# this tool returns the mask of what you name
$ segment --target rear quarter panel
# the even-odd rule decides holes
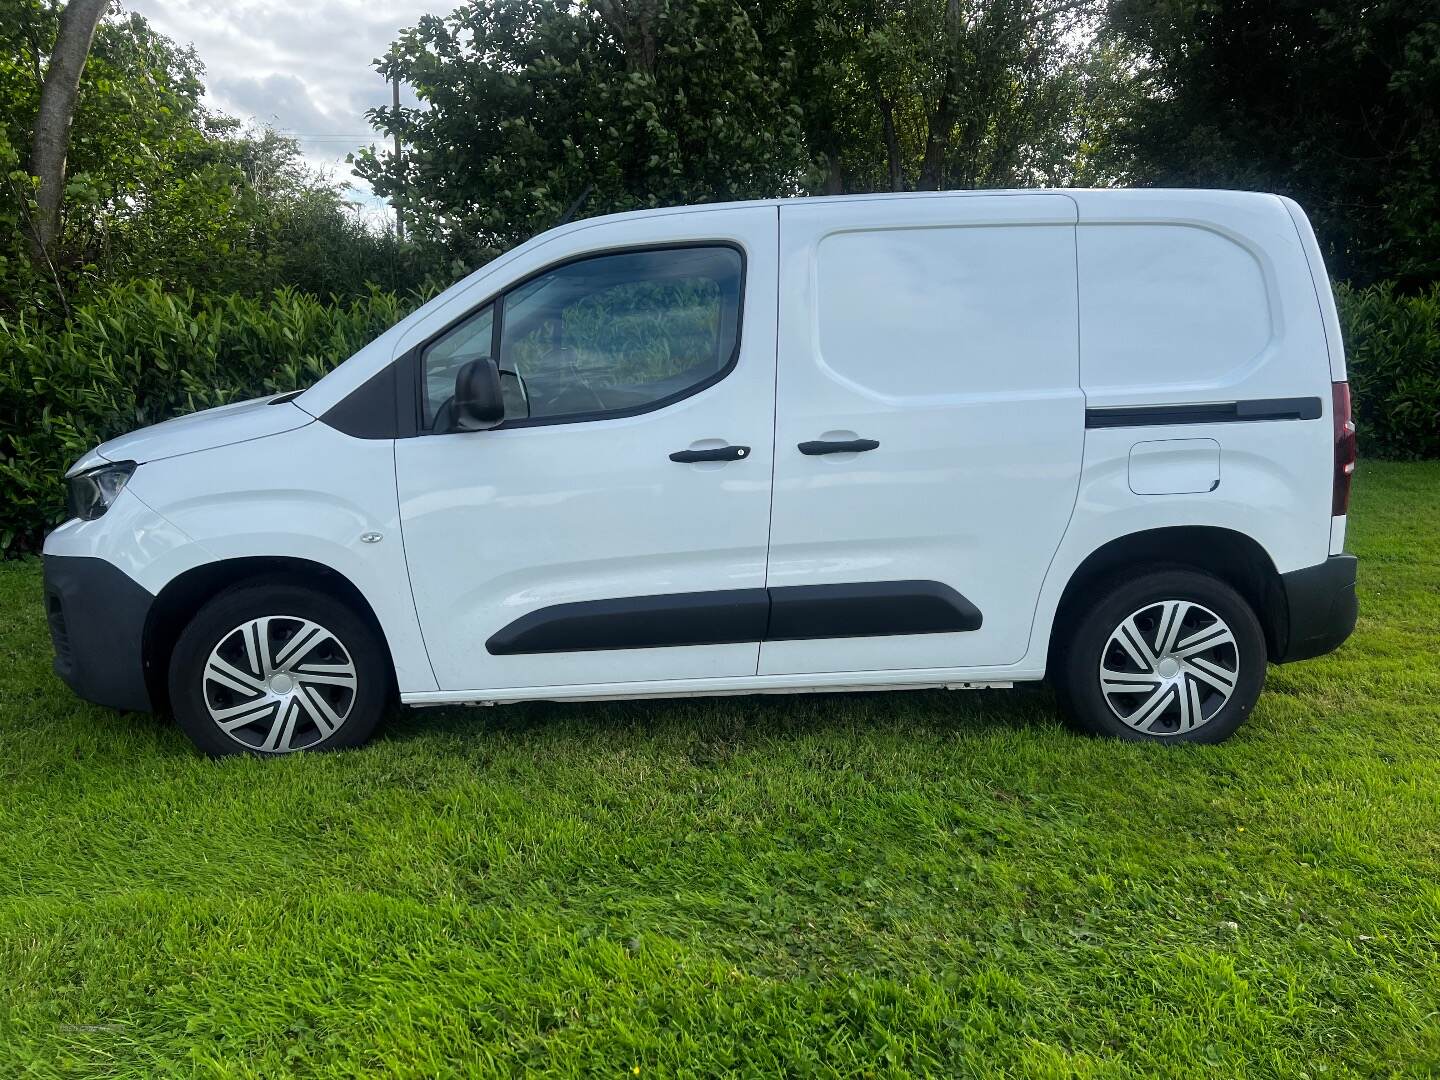
[[[1214,526],[1250,536],[1263,547],[1280,573],[1316,564],[1329,555],[1332,465],[1331,366],[1325,323],[1301,237],[1287,208],[1276,196],[1225,192],[1075,192],[1080,212],[1078,239],[1082,387],[1088,409],[1151,405],[1178,405],[1281,398],[1319,398],[1321,415],[1312,420],[1168,424],[1087,429],[1076,510],[1042,589],[1029,659],[1042,660],[1058,602],[1073,573],[1089,555],[1110,541],[1136,532],[1180,525]],[[1139,442],[1211,439],[1219,444],[1219,482],[1212,491],[1177,494],[1136,494],[1128,477],[1131,452]],[[1127,282],[1134,282],[1135,311],[1126,312]],[[1161,231],[1172,230],[1176,243],[1165,243]]]

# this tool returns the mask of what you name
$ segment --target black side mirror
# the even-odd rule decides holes
[[[457,373],[454,401],[454,428],[461,431],[475,431],[493,428],[505,419],[505,409],[499,372],[494,362],[487,358],[466,362]]]

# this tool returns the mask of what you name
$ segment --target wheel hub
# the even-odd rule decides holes
[[[328,740],[349,716],[355,704],[358,679],[355,665],[343,643],[329,629],[300,616],[274,616],[251,619],[224,635],[209,655],[202,678],[202,692],[211,719],[226,736],[253,752],[280,753],[306,749]]]
[[[1098,674],[1102,695],[1114,715],[1132,728],[1158,737],[1182,734],[1209,722],[1228,703],[1238,683],[1240,671],[1238,647],[1232,630],[1215,612],[1189,600],[1157,600],[1132,613],[1112,632],[1101,654]]]

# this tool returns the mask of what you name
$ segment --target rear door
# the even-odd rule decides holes
[[[1074,202],[1062,195],[1022,194],[788,203],[780,211],[780,296],[774,492],[767,580],[772,604],[768,638],[760,650],[759,674],[1001,666],[1020,662],[1026,651],[1041,583],[1072,513],[1084,440],[1084,401],[1079,382]]]

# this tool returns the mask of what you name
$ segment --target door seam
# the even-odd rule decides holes
[[[781,208],[777,204],[775,208],[776,216],[775,246],[774,251],[775,287],[774,355],[772,394],[772,451],[769,506],[762,578],[762,588],[769,592],[769,566],[773,533],[773,519],[776,496],[776,479],[778,460],[778,399],[781,305],[780,301],[782,282],[781,249]],[[759,677],[764,643],[763,638],[756,646],[754,674]]]

